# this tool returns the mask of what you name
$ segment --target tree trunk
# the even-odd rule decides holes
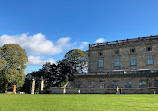
[[[4,84],[4,90],[6,94],[7,92],[8,84],[9,83],[5,81]]]

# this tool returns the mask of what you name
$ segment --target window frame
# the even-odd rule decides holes
[[[135,48],[131,48],[130,51],[130,53],[135,53],[136,51],[136,49]]]
[[[119,83],[119,80],[113,80],[111,83],[111,88],[117,88]]]
[[[88,81],[88,88],[93,88],[94,86],[94,82],[92,81]]]
[[[125,88],[132,88],[132,82],[130,81],[126,81],[125,84]]]
[[[131,65],[130,63],[131,66],[136,66],[136,57],[131,57],[130,60]]]
[[[105,67],[104,66],[104,62],[103,59],[99,59],[98,63],[98,67],[101,68]]]
[[[119,53],[119,49],[117,49],[116,51],[115,49],[115,54],[118,55]]]
[[[106,85],[105,81],[99,81],[100,84],[100,88],[105,88],[106,86]]]
[[[139,83],[139,88],[147,88],[148,86],[148,81],[146,80],[140,80]],[[145,84],[144,85],[144,83],[145,83]]]
[[[146,50],[147,52],[152,51],[152,46],[148,46],[150,47],[146,47]]]
[[[154,83],[154,87],[158,88],[158,80],[155,80]]]
[[[103,52],[101,50],[99,53],[98,51],[98,56],[103,56]]]
[[[154,56],[151,55],[147,56],[147,65],[153,65],[153,57]]]
[[[78,88],[83,88],[83,81],[78,81]]]
[[[115,58],[114,63],[115,68],[116,67],[120,67],[120,59],[119,58]]]

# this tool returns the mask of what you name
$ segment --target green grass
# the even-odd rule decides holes
[[[68,95],[70,94],[62,95],[63,94],[56,95],[52,94],[48,95],[21,95],[15,94],[17,95],[12,95],[0,94],[0,111],[157,111],[158,109],[158,95],[110,95],[102,94],[104,95],[88,94],[76,94]]]

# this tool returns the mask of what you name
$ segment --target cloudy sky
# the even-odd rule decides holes
[[[0,0],[0,47],[7,43],[20,44],[22,48],[26,50],[28,55],[29,61],[27,65],[26,73],[31,72],[38,69],[47,61],[54,63],[59,60],[63,59],[64,54],[72,49],[77,48],[84,50],[88,50],[88,44],[117,40],[147,36],[154,35],[158,35],[158,21],[157,23],[158,13],[157,0],[124,0]]]

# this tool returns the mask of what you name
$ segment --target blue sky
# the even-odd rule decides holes
[[[79,48],[83,50],[88,50],[88,44],[91,43],[110,41],[131,38],[154,35],[158,35],[158,6],[157,8],[158,0],[0,0],[0,46],[6,43],[18,43],[27,51],[29,59],[28,67],[25,72],[27,73],[39,69],[44,62],[49,61],[54,62],[62,59],[66,52],[74,48]]]

